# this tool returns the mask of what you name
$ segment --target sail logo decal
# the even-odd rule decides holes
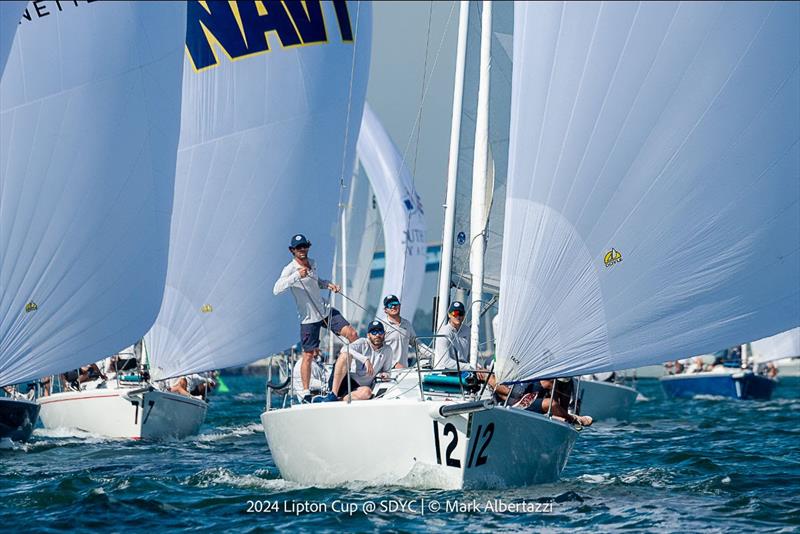
[[[262,54],[270,51],[267,34],[274,33],[282,48],[290,48],[328,43],[329,34],[320,0],[298,0],[220,1],[190,0],[187,7],[186,51],[195,71],[199,72],[217,66],[219,62],[219,50],[231,61]],[[332,0],[335,16],[342,42],[353,43],[353,33],[346,0]]]
[[[204,313],[209,313],[213,311],[213,307],[209,304],[204,304],[200,309],[201,312]]]
[[[604,259],[604,263],[606,267],[610,267],[622,261],[622,256],[620,252],[613,248],[605,254]]]
[[[461,246],[465,244],[466,240],[466,236],[464,232],[460,231],[457,235],[457,236],[456,240],[458,245]]]
[[[29,313],[38,310],[38,305],[33,301],[31,301],[26,304],[25,309],[25,313]]]

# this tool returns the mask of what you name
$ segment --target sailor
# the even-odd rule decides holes
[[[178,377],[171,380],[169,386],[169,391],[191,397],[200,397],[204,398],[210,393],[212,389],[216,387],[216,382],[212,379],[195,373],[190,375]]]
[[[385,329],[382,322],[375,320],[368,325],[366,338],[361,338],[350,344],[343,347],[335,365],[331,386],[332,392],[324,400],[332,401],[344,398],[348,394],[347,366],[350,365],[350,381],[349,388],[352,400],[369,400],[372,396],[372,387],[377,377],[386,379],[392,367],[393,355],[391,350],[385,343]]]
[[[392,294],[385,297],[383,301],[384,305],[386,333],[385,338],[385,344],[391,349],[393,356],[393,368],[403,368],[409,366],[409,346],[415,344],[417,336],[415,331],[410,321],[401,316],[401,304],[399,298]],[[421,346],[420,350],[425,350]]]
[[[320,289],[328,289],[334,292],[340,292],[339,286],[318,276],[315,262],[307,256],[311,243],[303,234],[296,234],[290,239],[289,250],[293,257],[283,270],[273,289],[273,293],[277,295],[289,289],[294,297],[301,323],[300,327],[301,343],[303,351],[301,369],[302,395],[306,403],[311,401],[310,387],[312,359],[319,352],[320,330],[323,326],[332,330],[335,334],[345,336],[351,343],[357,340],[358,336],[355,330],[337,309],[329,306],[320,293]]]
[[[462,368],[469,364],[470,348],[469,330],[462,327],[465,315],[465,305],[459,301],[453,301],[448,308],[448,321],[436,331],[434,369],[457,369],[459,361]]]
[[[518,384],[511,387],[498,385],[495,390],[495,394],[502,398],[504,392],[509,398],[507,404],[513,407],[530,411],[541,414],[551,414],[556,417],[560,418],[571,424],[578,424],[584,426],[590,426],[593,422],[593,418],[588,415],[574,415],[569,412],[569,404],[574,387],[574,382],[569,378],[553,380],[549,378],[524,384]],[[521,391],[517,388],[522,385],[526,386]],[[521,397],[517,398],[516,394],[524,392]]]

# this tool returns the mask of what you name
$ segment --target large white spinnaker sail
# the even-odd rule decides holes
[[[766,363],[772,361],[788,358],[796,358],[800,357],[800,326],[790,330],[765,338],[751,342],[751,348],[754,360],[759,363]]]
[[[566,3],[525,3],[516,5],[510,149],[501,284],[502,334],[498,351],[499,380],[512,381],[636,367],[738,344],[796,326],[800,317],[800,208],[800,120],[800,49],[798,42],[800,3],[731,3]]]
[[[12,0],[0,2],[0,77],[1,77],[9,54],[11,49],[16,31],[28,2],[27,0]]]
[[[358,157],[369,179],[380,209],[385,249],[385,266],[383,288],[380,299],[389,294],[397,295],[402,302],[404,315],[412,318],[417,308],[425,272],[426,252],[425,221],[421,201],[415,189],[411,173],[393,142],[368,104],[364,108],[362,123],[358,141]],[[377,307],[382,310],[382,303]]]
[[[153,323],[163,296],[180,119],[181,77],[186,6],[178,2],[102,2],[76,4],[62,2],[63,9],[45,17],[24,19],[18,29],[0,85],[0,368],[0,386],[70,369],[113,353],[137,341]]]
[[[371,5],[367,2],[276,2],[266,9],[259,2],[193,2],[188,2],[187,53],[184,70],[183,109],[165,300],[155,324],[145,340],[154,377],[161,378],[247,363],[299,342],[299,329],[295,307],[290,295],[272,296],[272,286],[290,257],[287,249],[290,237],[300,231],[312,240],[311,256],[318,259],[320,269],[331,263],[334,243],[329,233],[335,222],[341,176],[350,179],[366,87],[371,41]]]

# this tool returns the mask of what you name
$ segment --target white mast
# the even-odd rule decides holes
[[[483,7],[481,31],[480,71],[473,165],[473,172],[470,223],[470,269],[472,281],[471,296],[470,366],[474,368],[477,364],[480,328],[480,314],[482,302],[484,266],[486,211],[486,180],[488,149],[489,75],[491,43],[492,2],[484,2]]]
[[[461,120],[464,80],[469,8],[469,1],[461,0],[459,10],[459,25],[455,74],[448,170],[443,236],[438,293],[438,301],[436,313],[437,322],[441,323],[446,316],[449,303],[450,278],[452,269],[453,239],[455,220],[456,179],[457,175]]]

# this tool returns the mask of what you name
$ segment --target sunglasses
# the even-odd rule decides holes
[[[396,303],[391,303],[387,305],[386,306],[387,309],[393,309],[399,307],[400,307],[400,303],[394,302]]]
[[[311,245],[307,245],[303,244],[305,245],[299,245],[293,248],[297,250],[302,250],[309,249]]]
[[[463,317],[464,315],[464,313],[460,311],[457,310],[455,311],[450,312],[450,315],[456,317]]]
[[[367,332],[372,335],[385,335],[385,331],[379,330],[371,330]]]

